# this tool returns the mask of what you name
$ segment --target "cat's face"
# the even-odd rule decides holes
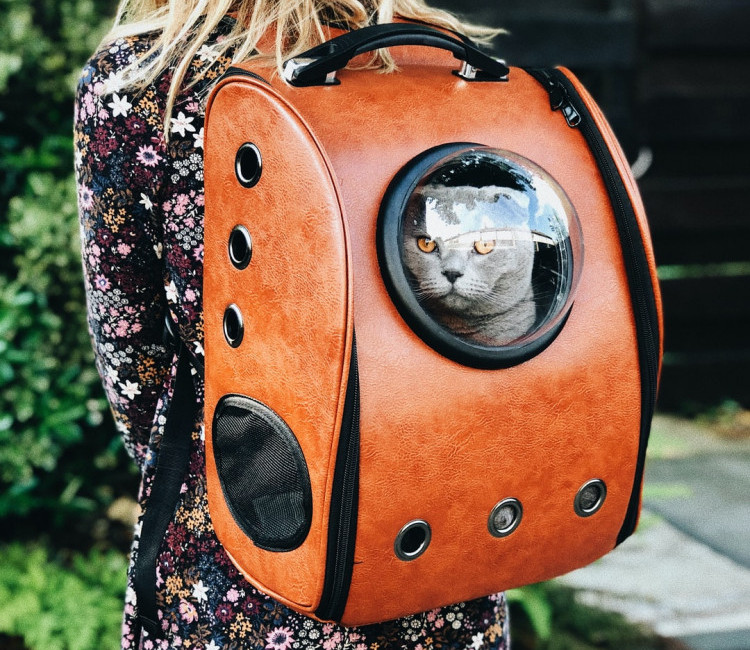
[[[534,255],[534,245],[529,227],[528,199],[519,191],[504,187],[426,186],[412,201],[404,217],[403,232],[404,261],[412,277],[412,285],[418,300],[426,305],[433,313],[460,316],[464,318],[479,318],[504,313],[529,296]]]

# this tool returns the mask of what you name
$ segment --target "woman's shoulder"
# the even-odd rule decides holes
[[[155,39],[155,34],[141,34],[104,41],[85,63],[79,79],[79,85],[104,83],[109,88],[122,85],[126,69],[147,55],[152,46]]]

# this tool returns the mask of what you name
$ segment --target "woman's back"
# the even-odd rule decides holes
[[[202,358],[203,148],[203,101],[210,86],[230,63],[230,51],[216,58],[210,47],[229,33],[235,22],[226,17],[191,61],[187,81],[204,72],[197,84],[178,93],[165,130],[164,120],[172,72],[166,68],[139,94],[121,85],[124,68],[148,51],[154,37],[145,35],[122,38],[98,51],[84,70],[78,90],[75,129],[80,208],[89,317],[98,366],[120,431],[143,476],[140,500],[144,511],[151,506],[151,487],[172,392],[176,360],[174,347],[163,339],[165,314],[170,313],[190,353]],[[201,384],[196,378],[199,421],[194,423],[189,471],[182,486],[179,504],[163,540],[140,539],[140,522],[136,529],[133,559],[147,546],[156,552],[156,604],[161,630],[157,638],[141,632],[131,563],[123,632],[123,648],[328,648],[507,648],[506,606],[502,594],[366,628],[348,629],[314,621],[289,610],[255,590],[238,572],[216,538],[208,514],[205,490]]]

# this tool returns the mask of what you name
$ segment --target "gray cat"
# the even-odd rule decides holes
[[[411,275],[413,289],[417,298],[426,310],[443,326],[460,337],[483,345],[494,346],[507,345],[528,333],[534,324],[536,315],[532,278],[535,249],[529,226],[529,196],[523,192],[511,188],[496,186],[487,187],[427,185],[416,192],[407,209],[403,230],[404,262]]]

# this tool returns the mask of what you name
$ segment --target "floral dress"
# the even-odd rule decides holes
[[[122,69],[149,49],[148,35],[118,40],[96,53],[84,68],[78,86],[75,117],[75,147],[84,270],[89,322],[98,366],[114,417],[127,449],[141,470],[140,504],[146,511],[176,374],[176,351],[164,341],[164,317],[169,312],[189,352],[200,360],[203,354],[202,281],[204,194],[203,169],[204,98],[212,83],[230,63],[229,58],[212,56],[210,39],[193,62],[192,74],[203,69],[203,79],[180,96],[169,121],[169,142],[165,141],[163,118],[171,74],[168,69],[140,95],[122,86]],[[395,648],[411,650],[504,649],[509,647],[506,601],[500,594],[376,625],[352,628],[320,623],[286,608],[253,588],[235,568],[216,537],[208,515],[204,461],[201,381],[196,379],[197,414],[193,429],[190,460],[176,510],[158,552],[156,574],[157,635],[141,629],[133,581],[142,520],[136,525],[122,629],[122,649],[189,648],[216,650],[220,648],[282,650],[309,648],[367,650]],[[221,27],[211,40],[221,38]]]

